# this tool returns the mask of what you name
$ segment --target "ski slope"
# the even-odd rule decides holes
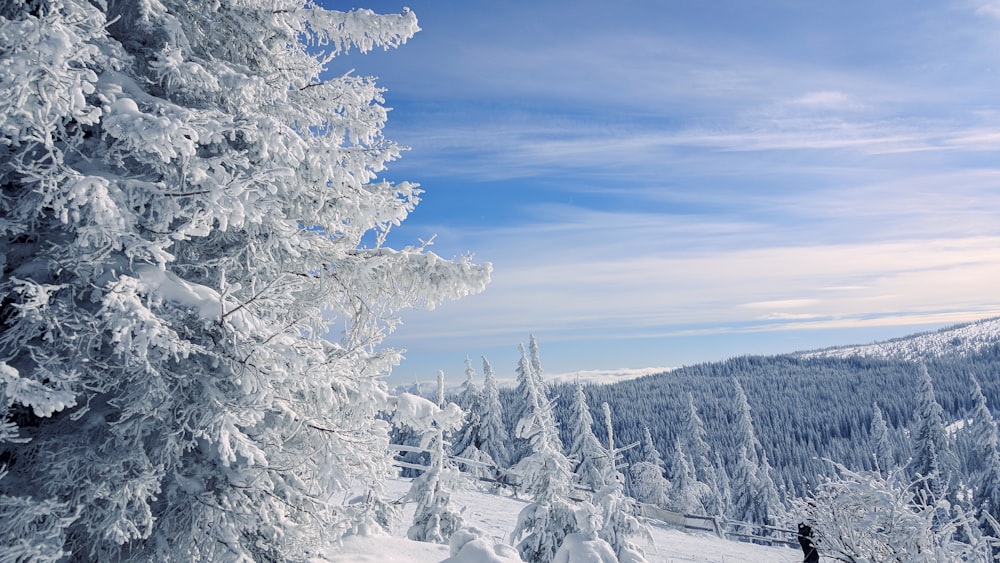
[[[664,526],[650,525],[652,544],[645,540],[639,541],[650,563],[799,563],[802,559],[801,551],[785,547],[770,547],[725,540],[710,534],[690,534]],[[413,515],[413,506],[409,504],[395,523],[390,537],[347,537],[341,546],[328,555],[336,563],[436,563],[448,558],[450,554],[448,546],[409,541],[405,536]],[[464,508],[463,516],[467,525],[478,527],[498,542],[509,543],[508,533],[514,528],[518,514],[527,501],[473,490],[463,490],[455,493],[452,498],[457,505]],[[401,499],[409,488],[409,481],[404,479],[390,479],[386,484],[390,498]]]

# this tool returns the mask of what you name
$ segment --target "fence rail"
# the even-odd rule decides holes
[[[786,545],[792,547],[798,547],[796,531],[778,527],[731,520],[719,517],[712,517],[680,513],[663,509],[649,504],[639,503],[640,515],[646,518],[659,521],[677,528],[693,531],[699,531],[712,533],[722,538],[769,545]]]

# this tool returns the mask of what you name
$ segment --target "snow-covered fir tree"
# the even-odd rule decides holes
[[[503,420],[503,408],[500,401],[498,384],[492,367],[487,358],[482,357],[483,364],[484,380],[482,395],[482,409],[480,433],[480,449],[491,458],[498,468],[502,469],[507,467],[510,462],[510,456],[508,448],[509,436]]]
[[[737,520],[760,525],[774,525],[776,517],[781,513],[780,498],[771,475],[771,469],[766,453],[757,437],[748,400],[739,381],[734,377],[734,384],[737,394],[738,414],[734,431],[739,445],[739,453],[730,478],[731,496],[731,516]]]
[[[945,425],[943,411],[936,399],[932,381],[926,366],[921,364],[919,368],[919,386],[915,428],[912,434],[913,456],[908,467],[911,476],[924,479],[919,481],[933,498],[943,498],[950,492],[955,493],[957,461],[951,450]]]
[[[396,351],[378,348],[401,310],[481,291],[489,279],[489,267],[441,259],[423,247],[391,249],[383,245],[389,229],[405,219],[420,197],[415,184],[386,182],[379,176],[401,149],[381,135],[387,112],[374,80],[351,73],[325,77],[326,64],[349,49],[399,46],[418,30],[415,14],[377,15],[370,11],[328,12],[308,0],[222,2],[50,0],[0,3],[0,269],[0,358],[0,456],[7,466],[0,480],[0,550],[8,558],[171,561],[308,560],[356,525],[328,502],[357,480],[376,483],[386,470],[388,425],[375,417],[390,404],[381,379],[400,358]]]
[[[714,466],[717,483],[717,487],[719,506],[719,510],[718,515],[724,516],[732,513],[733,507],[731,481],[727,470],[718,449],[714,453],[715,462]]]
[[[483,395],[475,381],[475,373],[471,359],[466,358],[466,379],[458,399],[458,404],[465,413],[465,419],[461,428],[453,439],[453,452],[459,459],[459,466],[465,471],[477,477],[494,477],[494,460],[482,448],[483,416]],[[465,459],[469,463],[462,463]]]
[[[605,451],[605,458],[610,461],[605,466],[604,487],[596,491],[593,496],[595,504],[601,508],[602,524],[598,536],[610,545],[620,563],[646,563],[644,553],[632,539],[641,534],[651,541],[652,537],[647,527],[635,517],[637,510],[635,499],[627,496],[624,491],[624,475],[619,471],[615,461],[617,457],[610,405],[604,401],[602,408],[608,445]]]
[[[784,497],[780,494],[772,476],[772,470],[767,453],[762,451],[755,494],[757,501],[756,509],[758,513],[753,521],[760,524],[775,525],[780,524],[784,516]]]
[[[633,496],[640,502],[653,505],[662,508],[666,508],[671,484],[664,476],[663,460],[654,446],[649,428],[643,427],[643,438],[640,446],[639,461],[633,464],[630,468]]]
[[[889,438],[888,428],[881,410],[877,404],[874,403],[872,421],[870,426],[869,437],[872,457],[876,470],[884,474],[896,465],[894,451]]]
[[[759,463],[762,446],[758,438],[754,427],[752,414],[748,399],[744,390],[738,379],[734,377],[733,382],[736,393],[736,402],[738,410],[736,423],[733,430],[736,442],[741,447],[745,447],[748,460],[754,464]]]
[[[972,506],[983,532],[995,536],[1000,535],[1000,531],[995,528],[1000,521],[1000,451],[998,451],[998,431],[997,424],[988,407],[978,380],[970,374],[970,383],[973,409],[970,414],[971,424],[969,431],[973,442],[974,473],[969,476],[972,484]]]
[[[611,461],[607,448],[601,445],[593,431],[593,419],[586,401],[586,395],[582,385],[578,380],[575,385],[573,400],[570,407],[570,417],[569,424],[573,441],[568,450],[567,455],[574,465],[574,483],[594,492],[601,490],[607,483],[606,479],[615,472],[610,469]]]
[[[482,394],[479,387],[475,381],[476,373],[475,369],[470,358],[466,358],[465,363],[466,368],[465,370],[466,380],[462,383],[461,390],[458,396],[457,401],[458,406],[465,411],[474,410],[481,411]],[[479,415],[477,412],[477,419]]]
[[[533,395],[542,387],[535,377],[522,342],[519,346],[520,359],[515,368],[515,379],[517,383],[515,391],[515,399],[512,405],[512,416],[515,426],[521,421],[534,415],[532,403]],[[531,447],[529,441],[517,435],[516,431],[510,446],[513,464],[531,453]]]
[[[516,437],[528,440],[531,449],[529,455],[516,464],[514,470],[520,484],[531,496],[533,502],[525,507],[520,513],[512,536],[523,559],[533,563],[546,563],[552,560],[564,539],[569,534],[577,532],[577,508],[570,498],[572,475],[570,462],[564,453],[551,403],[544,389],[536,385],[533,378],[524,376],[526,404],[530,407],[517,424]],[[517,370],[518,374],[530,374],[529,361],[522,344],[520,348],[521,356]]]
[[[731,509],[729,515],[731,519],[742,522],[759,523],[758,500],[756,496],[759,481],[758,468],[748,457],[746,446],[741,446],[738,451],[737,461],[733,467],[733,471],[730,477],[730,482],[732,493]]]
[[[674,453],[671,457],[670,480],[670,487],[667,500],[667,507],[671,510],[684,514],[705,515],[706,511],[701,499],[708,497],[708,486],[698,480],[684,448],[684,443],[679,437],[675,443]]]
[[[540,357],[540,352],[537,340],[535,336],[532,333],[529,337],[529,348],[528,346],[529,358],[530,372],[538,385],[544,388],[543,369]]]
[[[697,481],[705,485],[704,493],[700,501],[708,515],[718,515],[722,513],[715,467],[710,458],[711,454],[711,449],[705,440],[706,432],[704,425],[694,401],[694,394],[688,393],[687,416],[683,426],[683,433],[684,447],[694,471],[694,476]]]

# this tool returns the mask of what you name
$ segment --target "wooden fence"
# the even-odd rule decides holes
[[[797,531],[777,527],[730,520],[719,517],[712,517],[688,514],[670,511],[648,504],[638,503],[640,508],[640,515],[646,518],[658,521],[677,528],[689,531],[707,532],[712,533],[722,538],[768,545],[785,545],[798,548]]]
[[[730,520],[720,517],[712,517],[688,514],[670,511],[648,504],[636,502],[639,509],[639,516],[658,521],[679,529],[689,531],[713,533],[721,538],[767,545],[785,545],[798,548],[797,532],[779,527]],[[481,477],[479,480],[499,486],[511,488],[516,496],[518,485],[516,472],[498,473],[496,478]],[[451,456],[447,456],[450,461],[459,463],[497,469],[487,464],[473,460]],[[393,466],[425,471],[431,468],[421,465],[393,459]],[[394,451],[423,452],[427,451],[418,447],[394,444],[390,444],[389,449]]]

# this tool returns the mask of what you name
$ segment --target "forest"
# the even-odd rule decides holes
[[[881,409],[889,430],[896,461],[903,464],[910,456],[909,436],[916,422],[920,371],[917,363],[894,359],[836,358],[800,359],[793,356],[744,356],[720,362],[683,367],[666,373],[609,385],[584,385],[590,406],[608,402],[615,413],[615,432],[623,442],[641,440],[643,427],[649,427],[656,447],[666,454],[671,451],[687,411],[687,394],[692,394],[705,425],[709,443],[722,453],[722,458],[732,460],[736,446],[731,429],[737,417],[734,378],[742,385],[752,410],[754,426],[776,472],[776,482],[791,495],[799,496],[815,487],[820,477],[832,471],[828,459],[855,469],[873,469],[870,431],[875,404]],[[975,376],[992,411],[1000,402],[1000,345],[973,354],[930,357],[923,360],[934,384],[935,396],[950,423],[966,418],[974,406],[968,377]],[[569,408],[566,399],[572,396],[569,386],[563,385],[552,388],[562,408]]]

